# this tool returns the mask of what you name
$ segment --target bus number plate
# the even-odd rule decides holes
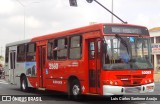
[[[52,70],[57,69],[58,69],[58,63],[49,63],[49,69],[54,69]]]
[[[142,74],[151,74],[151,71],[142,71]]]

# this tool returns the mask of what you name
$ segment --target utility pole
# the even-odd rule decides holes
[[[15,0],[23,7],[24,11],[24,15],[23,13],[24,17],[24,22],[23,20],[24,24],[24,38],[25,40],[26,32],[26,9],[27,5],[24,4],[18,0]],[[40,3],[38,2],[30,2],[33,3]],[[29,2],[29,4],[30,4],[30,3]]]
[[[24,40],[25,38],[25,15],[26,17],[25,10],[25,5],[23,3],[18,0],[15,0],[23,7],[24,11],[24,18],[23,23],[24,21],[24,28],[23,26],[24,30]]]
[[[111,21],[113,24],[113,13],[111,17]],[[113,12],[113,0],[112,1],[112,14]]]

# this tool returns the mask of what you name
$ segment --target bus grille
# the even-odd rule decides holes
[[[136,86],[141,84],[142,80],[142,79],[146,77],[146,75],[117,75],[117,77],[116,75],[117,79],[121,80],[124,86]]]

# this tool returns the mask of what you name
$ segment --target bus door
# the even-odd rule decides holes
[[[9,79],[10,83],[15,84],[15,75],[16,61],[16,47],[10,47],[9,54]]]
[[[45,45],[43,46],[39,46],[38,49],[38,63],[39,69],[38,67],[39,73],[38,71],[39,75],[38,73],[39,79],[39,87],[44,88],[45,88],[45,80],[44,82],[45,78],[45,70],[46,56],[46,46]]]
[[[88,43],[88,47],[89,51],[88,49],[89,55],[88,53],[89,59],[89,89],[90,93],[94,93],[96,94],[100,93],[100,50],[101,42],[99,38],[97,40],[97,38],[95,39],[90,39]]]

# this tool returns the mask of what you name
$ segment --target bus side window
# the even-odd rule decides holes
[[[58,45],[57,47],[58,43],[57,44],[58,40],[54,40],[53,51],[53,56],[54,60],[57,60],[59,58],[57,57]]]
[[[30,43],[28,44],[27,45],[27,50],[26,61],[35,61],[35,57],[36,49],[36,44],[34,43]]]
[[[25,60],[25,53],[26,55],[25,48],[25,44],[20,44],[22,45],[18,45],[17,49],[18,47],[17,54],[17,62],[24,62]]]
[[[53,60],[53,52],[52,47],[53,49],[53,44],[54,40],[49,40],[48,45],[48,52],[47,56],[48,60]]]
[[[80,59],[81,58],[82,50],[82,37],[80,36],[74,36],[70,37],[70,43],[69,47],[70,45],[69,54],[69,59]]]
[[[58,60],[63,60],[67,58],[67,38],[60,38],[62,39],[58,39],[58,43],[57,47],[58,45],[58,50],[57,54]]]

